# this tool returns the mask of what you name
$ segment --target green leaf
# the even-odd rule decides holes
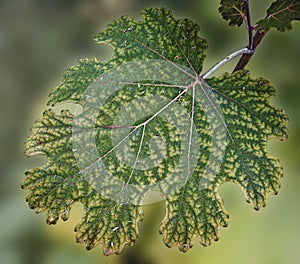
[[[267,17],[257,22],[257,29],[261,31],[267,32],[269,30],[273,27],[282,32],[287,31],[292,29],[292,23],[290,23],[294,20],[300,20],[300,2],[297,0],[278,0],[274,2],[273,2],[270,7],[267,11]]]
[[[246,16],[246,7],[244,1],[245,0],[221,0],[219,11],[224,19],[228,21],[230,26],[241,26],[243,23],[244,19]]]
[[[285,139],[287,135],[287,118],[284,112],[271,106],[268,100],[276,94],[273,88],[265,79],[252,79],[248,71],[239,71],[233,74],[225,74],[220,77],[203,80],[200,75],[207,45],[205,40],[199,37],[199,26],[187,19],[180,20],[174,19],[170,11],[163,8],[156,9],[150,8],[143,11],[143,21],[135,21],[128,17],[124,17],[111,23],[104,32],[98,34],[95,41],[108,44],[114,49],[114,55],[108,62],[99,62],[96,58],[79,60],[79,65],[69,68],[60,85],[50,93],[49,105],[71,102],[82,106],[83,112],[73,114],[66,109],[57,115],[52,109],[45,111],[42,119],[37,121],[32,128],[32,134],[26,142],[26,155],[31,156],[40,154],[48,157],[46,165],[28,171],[21,187],[28,190],[27,203],[37,212],[47,212],[47,224],[55,224],[59,218],[67,221],[72,205],[77,202],[83,203],[85,214],[75,229],[77,242],[85,243],[88,250],[101,243],[105,255],[121,253],[125,245],[132,245],[138,236],[138,224],[143,218],[142,204],[145,194],[153,190],[160,191],[165,201],[166,215],[160,227],[164,242],[168,247],[177,245],[182,252],[190,249],[196,236],[204,246],[219,238],[219,227],[228,225],[228,215],[218,194],[218,187],[225,182],[234,182],[243,189],[246,199],[256,209],[266,205],[267,194],[277,194],[282,170],[278,160],[268,155],[266,146],[269,139]]]

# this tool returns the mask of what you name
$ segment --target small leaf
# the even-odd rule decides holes
[[[257,29],[261,31],[267,32],[269,30],[273,27],[282,32],[287,31],[292,29],[292,23],[290,23],[294,20],[300,20],[300,1],[298,0],[278,0],[274,2],[273,2],[270,7],[267,11],[267,17],[261,20],[257,23]]]
[[[222,15],[223,19],[229,21],[229,25],[232,26],[241,26],[246,16],[246,7],[244,1],[245,0],[221,0],[219,11]]]

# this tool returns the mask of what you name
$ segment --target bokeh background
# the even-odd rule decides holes
[[[155,264],[166,263],[227,263],[290,264],[299,263],[300,257],[300,142],[300,69],[299,65],[300,53],[300,23],[293,23],[295,30],[282,34],[273,29],[263,41],[248,67],[256,77],[263,76],[275,86],[278,92],[277,97],[271,100],[277,107],[284,107],[290,118],[290,136],[286,142],[273,141],[269,145],[269,151],[281,160],[285,176],[282,180],[282,187],[278,196],[269,196],[267,207],[256,213],[246,202],[240,189],[232,184],[226,184],[219,189],[225,202],[225,206],[230,215],[230,225],[225,229],[221,229],[221,239],[208,248],[204,248],[197,241],[192,250],[185,254],[180,252],[175,248],[169,249],[163,245],[161,237],[158,233],[159,224],[164,214],[164,205],[161,203],[145,206],[145,219],[141,226],[141,235],[134,248],[127,247],[121,256],[103,257],[100,246],[89,252],[81,245],[75,243],[73,228],[82,213],[82,206],[76,205],[68,222],[61,222],[54,226],[46,226],[44,214],[37,215],[27,207],[25,201],[26,191],[22,191],[19,187],[26,169],[43,164],[47,159],[40,157],[27,159],[23,155],[24,141],[30,133],[29,129],[35,120],[41,117],[46,107],[47,97],[51,89],[58,85],[66,69],[81,58],[95,56],[102,60],[109,58],[111,51],[106,45],[95,45],[92,41],[95,34],[104,29],[107,23],[126,14],[139,19],[139,12],[143,7],[156,6],[165,6],[171,8],[177,17],[190,17],[201,25],[201,35],[208,39],[209,47],[205,64],[205,70],[228,54],[246,45],[248,36],[244,28],[229,28],[217,11],[219,0],[88,0],[84,1],[76,0],[0,0],[0,224],[0,264],[34,264],[131,263]],[[266,8],[271,1],[251,0],[251,4],[254,21],[264,16]],[[222,68],[222,71],[232,71],[235,61]]]

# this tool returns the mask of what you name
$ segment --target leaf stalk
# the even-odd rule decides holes
[[[253,54],[254,50],[252,50],[247,47],[234,52],[227,56],[219,62],[212,67],[203,75],[202,76],[203,79],[205,79],[207,78],[213,73],[225,64],[235,58],[243,54],[249,55]]]

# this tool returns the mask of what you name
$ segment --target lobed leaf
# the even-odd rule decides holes
[[[277,194],[283,172],[279,161],[268,154],[266,148],[269,139],[284,140],[287,136],[287,118],[284,112],[271,106],[269,99],[275,95],[275,89],[264,79],[253,79],[248,71],[238,71],[233,74],[225,74],[219,77],[203,80],[200,75],[207,45],[205,40],[199,37],[199,26],[187,19],[179,20],[173,18],[171,12],[163,8],[156,9],[150,8],[143,11],[143,21],[135,21],[128,17],[123,17],[111,23],[106,30],[96,36],[96,42],[109,44],[114,50],[114,55],[108,62],[99,62],[96,58],[80,60],[78,65],[69,69],[58,87],[50,93],[49,105],[70,102],[83,105],[83,112],[75,116],[67,109],[56,115],[51,109],[44,112],[43,118],[37,121],[32,128],[32,135],[26,140],[26,154],[30,156],[40,154],[48,157],[47,165],[27,171],[21,188],[30,190],[26,201],[37,213],[46,211],[48,224],[55,224],[60,218],[67,220],[73,203],[79,202],[84,205],[85,214],[75,229],[77,242],[85,243],[88,250],[101,243],[105,255],[121,253],[125,245],[132,245],[138,236],[138,223],[143,219],[142,204],[144,195],[150,190],[160,190],[165,199],[166,213],[160,228],[164,243],[169,247],[176,245],[182,251],[186,251],[193,246],[196,236],[205,247],[219,238],[219,227],[228,225],[228,215],[218,194],[218,187],[225,182],[234,182],[243,189],[246,199],[256,210],[266,205],[267,194]],[[150,79],[151,74],[155,75],[155,79]]]

